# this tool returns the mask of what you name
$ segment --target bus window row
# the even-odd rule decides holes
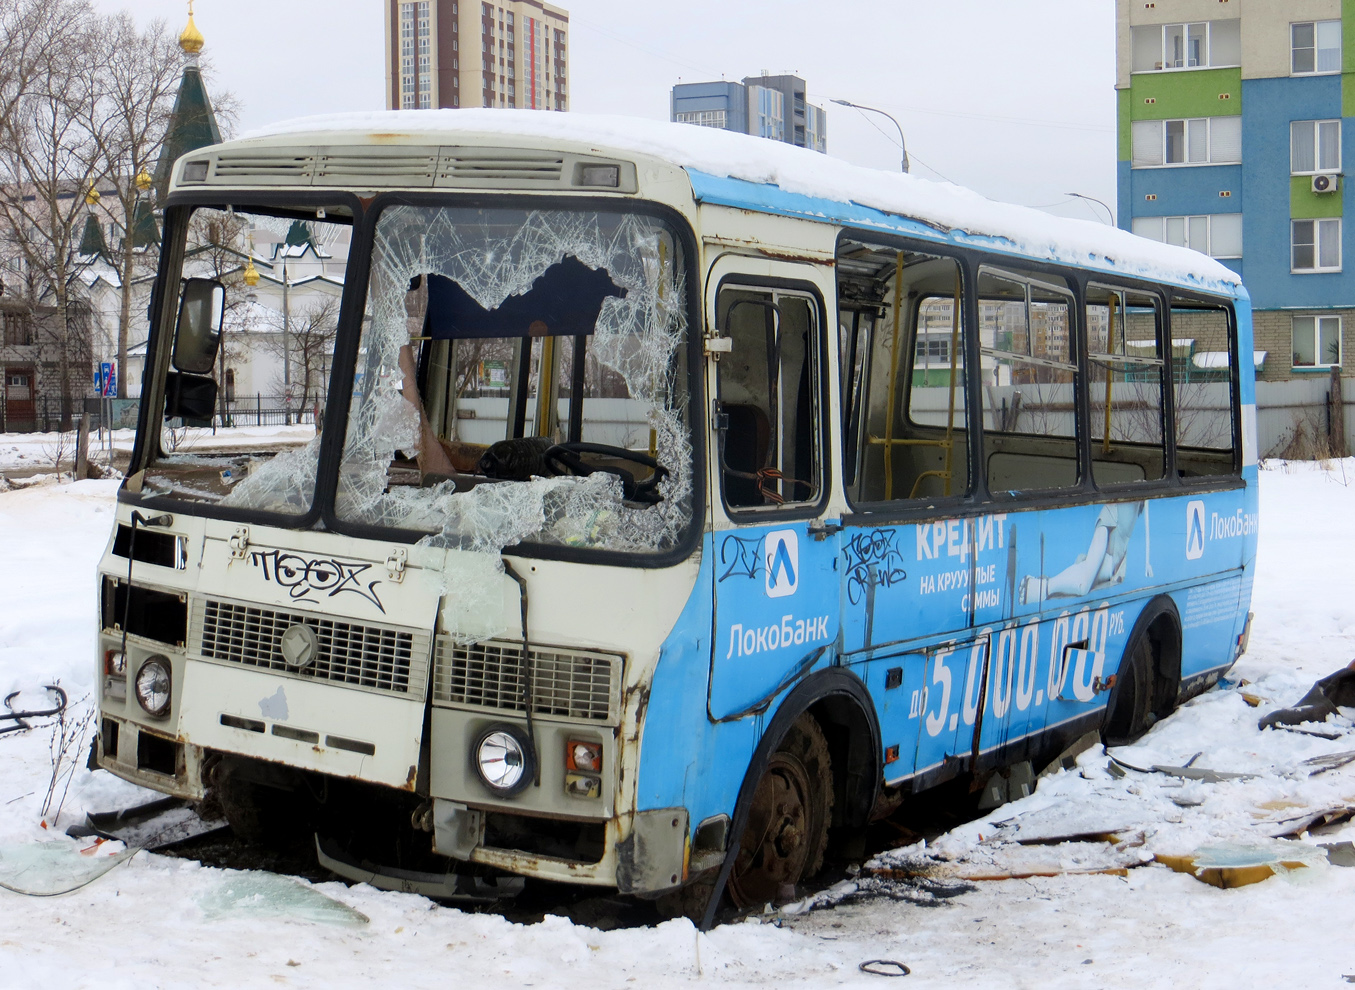
[[[1082,488],[1088,469],[1095,487],[1163,483],[1170,470],[1184,480],[1236,473],[1236,390],[1232,378],[1236,326],[1226,305],[1164,289],[1145,289],[1089,273],[1052,273],[998,258],[953,257],[844,238],[838,257],[844,480],[853,503],[882,503],[961,496],[975,492],[974,466],[981,468],[988,493],[998,496]],[[1083,464],[1079,436],[1088,436],[1089,464]],[[1203,370],[1191,356],[1213,355]],[[980,457],[969,454],[981,436]]]

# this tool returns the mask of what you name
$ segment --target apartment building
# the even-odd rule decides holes
[[[1350,196],[1343,170],[1355,129],[1345,122],[1355,115],[1355,39],[1345,37],[1355,26],[1355,0],[1117,0],[1118,200],[1120,225],[1138,234],[1202,251],[1241,273],[1253,300],[1258,377],[1273,380],[1355,371],[1355,252],[1344,249],[1353,232],[1343,221],[1344,203]],[[1205,373],[1218,360],[1185,333],[1173,333],[1183,358]]]
[[[671,120],[724,129],[780,141],[826,153],[826,114],[823,108],[807,103],[805,81],[796,76],[763,74],[734,82],[725,81],[676,84],[671,91]]]
[[[473,0],[386,0],[386,32],[387,108],[394,109],[493,107],[562,110],[568,109],[568,10],[532,0],[484,3]]]

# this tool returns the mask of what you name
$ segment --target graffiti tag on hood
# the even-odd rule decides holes
[[[384,608],[375,591],[380,579],[363,583],[359,578],[374,565],[367,563],[350,563],[324,558],[308,560],[294,553],[271,550],[250,552],[250,560],[253,565],[262,569],[265,580],[286,588],[292,600],[317,602],[320,596],[331,598],[343,592],[353,593],[371,602],[384,614]]]

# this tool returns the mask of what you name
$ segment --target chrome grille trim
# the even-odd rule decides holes
[[[302,679],[319,680],[422,700],[424,696],[431,636],[428,632],[359,622],[308,612],[285,612],[247,603],[207,598],[192,602],[189,639],[193,650],[204,658],[234,663]],[[279,650],[279,640],[287,627],[304,623],[315,631],[319,646],[313,661],[300,671],[286,665]]]
[[[619,655],[566,648],[544,646],[531,648],[533,683],[533,714],[614,724],[620,719],[620,694],[623,660]],[[454,645],[448,637],[438,636],[435,642],[433,697],[435,702],[522,713],[522,655],[521,642],[491,641],[465,646]]]

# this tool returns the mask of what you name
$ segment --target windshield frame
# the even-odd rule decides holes
[[[179,298],[177,287],[185,255],[189,222],[194,211],[201,208],[250,210],[256,208],[296,211],[299,219],[320,209],[346,208],[352,215],[352,248],[359,248],[364,226],[364,203],[357,195],[341,190],[300,190],[292,191],[241,190],[237,191],[206,190],[171,194],[166,204],[161,256],[151,294],[146,364],[143,372],[136,435],[126,478],[118,488],[117,501],[165,512],[264,524],[286,529],[310,529],[319,519],[324,487],[324,439],[317,469],[315,498],[304,513],[285,513],[136,493],[128,488],[127,480],[148,467],[153,453],[160,457],[160,412],[164,406],[164,381],[173,342]],[[349,263],[340,300],[339,334],[352,308],[353,264]],[[330,429],[333,411],[326,408],[322,434]],[[359,249],[358,261],[367,253]]]
[[[401,206],[488,209],[587,211],[637,214],[663,220],[681,243],[685,255],[688,328],[686,346],[688,408],[687,424],[690,432],[692,490],[690,516],[677,543],[669,549],[652,552],[622,551],[525,542],[504,547],[503,555],[648,568],[667,567],[687,559],[699,544],[706,514],[704,418],[704,366],[697,244],[689,222],[677,211],[661,203],[619,197],[560,195],[502,194],[400,191],[383,193],[367,203],[362,219],[358,258],[351,257],[348,272],[356,295],[343,301],[354,308],[340,320],[320,458],[321,484],[317,491],[324,529],[357,538],[414,543],[431,535],[425,531],[388,527],[342,519],[336,511],[337,482],[353,391],[362,315],[365,310],[376,227],[384,209]]]
[[[617,196],[537,195],[518,193],[473,193],[392,191],[365,198],[343,190],[299,190],[294,191],[208,190],[172,194],[165,207],[164,250],[152,291],[147,363],[128,478],[145,469],[159,434],[158,412],[163,408],[164,372],[173,338],[179,293],[167,291],[182,269],[189,218],[195,208],[263,208],[313,210],[342,207],[352,212],[353,225],[317,466],[315,497],[305,513],[289,514],[135,493],[124,482],[118,490],[118,501],[160,511],[301,530],[314,528],[360,539],[412,544],[429,536],[428,532],[346,521],[336,514],[336,499],[369,280],[376,225],[383,210],[396,206],[567,210],[633,213],[658,218],[670,226],[685,255],[688,328],[686,349],[692,488],[690,517],[678,542],[667,550],[648,553],[522,542],[503,549],[506,555],[646,568],[668,567],[687,559],[696,549],[705,526],[706,504],[705,381],[697,243],[688,218],[666,204]]]

